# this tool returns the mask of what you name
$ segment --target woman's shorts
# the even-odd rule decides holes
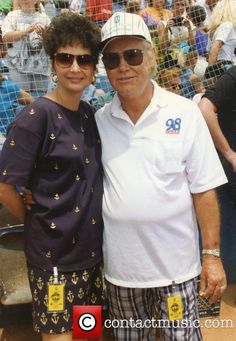
[[[53,272],[48,271],[33,267],[28,267],[28,274],[33,300],[33,327],[36,332],[47,333],[56,333],[56,334],[69,332],[72,330],[73,322],[73,318],[72,314],[74,305],[103,305],[105,301],[103,294],[103,282],[102,267],[100,263],[95,266],[88,269],[70,272],[65,272],[63,273],[59,272],[58,277],[60,283],[65,285],[65,291],[64,310],[61,312],[48,312],[48,283],[53,284]]]

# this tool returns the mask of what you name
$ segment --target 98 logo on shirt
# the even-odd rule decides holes
[[[169,118],[166,122],[167,130],[166,128],[166,133],[169,134],[179,134],[181,126],[181,120],[180,118],[176,118],[176,119]]]
[[[92,339],[100,339],[102,335],[102,311],[101,306],[73,306],[73,339],[85,339],[83,338]]]

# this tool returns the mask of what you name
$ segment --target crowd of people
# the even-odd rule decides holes
[[[234,176],[229,176],[235,172],[234,127],[227,119],[235,111],[231,99],[235,86],[234,50],[236,45],[236,26],[233,16],[234,0],[173,1],[155,0],[146,2],[100,1],[52,1],[18,0],[15,9],[4,14],[2,25],[2,73],[0,89],[11,87],[17,94],[11,103],[24,99],[26,105],[23,109],[3,132],[6,138],[1,154],[0,167],[0,202],[25,225],[25,250],[33,303],[33,318],[34,330],[41,333],[43,341],[57,340],[72,341],[72,305],[104,304],[103,273],[106,279],[105,284],[110,316],[114,319],[151,319],[154,306],[160,319],[170,319],[170,328],[161,328],[161,340],[202,340],[201,328],[176,326],[174,321],[184,319],[195,320],[199,318],[197,306],[197,280],[200,274],[200,293],[213,303],[222,296],[226,288],[226,277],[220,256],[220,210],[217,198],[218,187],[229,186],[234,191]],[[115,341],[156,341],[156,328],[116,328]],[[232,168],[229,174],[223,161],[219,159],[214,144]],[[58,308],[49,294],[56,292],[62,305]],[[47,14],[47,5],[56,12],[51,19]],[[226,103],[231,113],[224,113]],[[24,199],[19,192],[23,187]],[[216,112],[220,118],[217,126]]]
[[[155,0],[145,1],[137,0],[133,1],[109,0],[98,1],[92,0],[49,0],[45,1],[27,0],[14,0],[0,3],[2,37],[7,53],[5,57],[1,56],[1,63],[8,72],[3,75],[17,84],[21,89],[30,93],[34,98],[44,94],[56,86],[56,80],[50,70],[50,62],[43,49],[41,35],[43,31],[48,25],[53,16],[57,16],[68,12],[88,17],[101,28],[108,19],[117,11],[133,13],[140,15],[148,26],[152,39],[152,43],[155,47],[157,66],[156,73],[152,76],[157,82],[161,81],[161,86],[165,87],[170,90],[171,85],[161,79],[164,70],[168,70],[169,75],[177,67],[179,71],[180,89],[179,94],[187,98],[198,101],[206,89],[205,85],[213,82],[235,63],[236,33],[235,1],[231,0]],[[84,93],[83,98],[98,109],[113,98],[114,93],[106,74],[100,57],[93,82]],[[211,71],[212,80],[209,80],[209,67]],[[14,100],[12,104],[13,108],[17,107]],[[4,125],[1,130],[7,130]]]

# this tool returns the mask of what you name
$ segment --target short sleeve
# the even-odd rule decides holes
[[[230,22],[225,22],[219,26],[215,32],[213,39],[215,42],[215,40],[219,40],[225,43],[227,40],[233,29],[233,24]]]
[[[40,155],[46,129],[47,131],[47,116],[43,110],[38,105],[33,103],[25,108],[17,117],[13,123],[3,147],[0,158],[0,182],[3,182],[15,185],[27,186],[29,183],[30,176]]]

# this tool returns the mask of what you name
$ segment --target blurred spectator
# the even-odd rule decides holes
[[[194,31],[195,37],[195,42],[198,53],[201,56],[206,57],[207,55],[208,50],[207,49],[209,37],[208,39],[208,31],[204,23],[204,22],[206,18],[206,13],[205,9],[201,6],[200,5],[196,5],[194,6],[190,6],[187,10],[187,14],[189,19],[191,20],[195,27],[193,31]]]
[[[234,52],[236,45],[236,0],[221,0],[215,6],[210,20],[209,27],[209,35],[211,42],[208,61],[210,65],[215,63],[219,61],[223,62],[227,67],[228,70],[233,64],[234,56]]]
[[[77,13],[81,13],[82,15],[83,8],[82,10],[83,6],[83,0],[70,0],[69,9],[72,11]]]
[[[135,1],[128,1],[126,4],[126,12],[136,14],[140,14],[141,10],[140,6],[140,2],[137,0]]]
[[[16,110],[17,105],[20,104],[25,105],[29,104],[33,101],[33,97],[23,90],[21,90],[19,86],[13,82],[9,80],[5,79],[5,78],[0,72],[0,133],[6,136],[6,131],[7,127],[11,122],[15,116]]]
[[[153,41],[154,45],[157,46],[158,42],[156,39],[157,35],[157,29],[158,21],[155,17],[151,15],[146,11],[141,11],[140,4],[140,2],[138,1],[128,1],[126,7],[126,12],[131,13],[137,14],[141,15],[144,21],[148,27]]]
[[[5,66],[3,62],[3,58],[5,58],[7,54],[7,48],[5,43],[3,43],[2,36],[2,32],[0,27],[0,69],[2,73],[3,71],[4,66]],[[8,67],[7,70],[8,71],[9,71]]]
[[[158,26],[158,54],[160,59],[159,63],[164,62],[167,56],[171,56],[171,59],[177,61],[179,53],[187,53],[191,47],[195,45],[195,39],[193,29],[194,28],[190,20],[186,18],[180,16],[178,17],[174,17],[170,19],[166,22],[167,21],[161,21]],[[168,63],[170,63],[171,60],[168,60]],[[171,66],[167,65],[165,66]]]
[[[197,5],[200,5],[205,9],[206,13],[205,25],[208,27],[209,25],[209,21],[212,13],[215,6],[219,0],[197,0],[195,1]]]
[[[159,85],[167,90],[177,94],[180,95],[181,95],[181,91],[182,87],[181,80],[180,75],[181,77],[181,71],[179,67],[173,67],[171,68],[170,68],[162,70],[159,72],[156,80]]]
[[[195,94],[204,92],[204,88],[198,76],[193,71],[196,65],[198,57],[198,55],[197,51],[191,51],[191,48],[188,53],[184,55],[184,62],[182,65],[181,80],[182,86],[181,95],[187,98],[191,99],[193,98]]]
[[[202,81],[203,86],[205,91],[201,92],[203,93],[198,93],[193,97],[193,101],[197,103],[197,105],[200,101],[206,90],[210,89],[214,86],[216,82],[225,72],[226,71],[225,66],[223,63],[217,62],[219,63],[207,66],[205,71],[204,78]]]
[[[76,13],[81,14],[85,11],[85,0],[50,0],[53,2],[56,9],[56,14],[57,16],[61,14],[65,13],[69,11]]]
[[[236,204],[236,138],[235,134],[236,118],[235,114],[236,110],[236,102],[234,98],[236,89],[236,65],[224,73],[211,89],[208,89],[199,105],[206,120],[215,145],[222,157],[222,161],[224,169],[229,181],[226,187],[224,186],[228,193],[234,205]],[[234,224],[234,230],[235,228],[235,222]]]
[[[206,68],[208,65],[207,59],[208,57],[208,47],[209,41],[208,30],[206,26],[205,25],[206,11],[205,11],[204,7],[203,7],[199,5],[193,5],[195,6],[190,6],[187,10],[187,14],[189,19],[190,19],[194,26],[193,32],[195,37],[195,46],[198,52],[198,59],[194,71],[199,78],[203,79]]]
[[[112,13],[112,0],[87,0],[86,3],[86,16],[90,18],[91,20],[95,22],[101,27],[102,27],[107,20],[111,17]]]
[[[46,92],[48,84],[48,76],[50,75],[49,60],[44,51],[42,44],[41,34],[50,21],[49,17],[44,13],[40,13],[37,6],[33,6],[34,1],[19,0],[20,9],[9,12],[3,22],[2,27],[3,41],[8,44],[8,53],[6,61],[6,65],[9,69],[11,79],[18,84],[25,90],[35,92]]]
[[[40,13],[41,12],[45,12],[44,5],[44,1],[36,0],[34,1],[35,7],[36,5]],[[13,0],[12,5],[12,10],[16,10],[20,9],[20,5],[18,0]]]
[[[193,31],[193,26],[192,26],[190,21],[186,18],[178,17],[173,17],[166,22],[162,21],[158,26],[158,29],[159,41],[163,48],[170,46],[170,45],[179,46],[184,43],[183,47],[184,46],[188,44],[190,46],[195,45],[195,39]]]
[[[163,20],[159,23],[158,27],[159,47],[162,53],[170,49],[182,49],[186,46],[187,48],[195,44],[193,29],[194,27],[192,23],[186,17],[186,0],[172,0],[172,8],[173,16],[168,20]]]
[[[129,1],[119,0],[113,0],[112,3],[112,11],[113,13],[118,12],[124,12],[126,11],[126,7],[128,3],[129,5]],[[139,3],[139,1],[136,2]]]
[[[173,17],[177,17],[182,16],[180,17],[186,18],[186,9],[189,4],[187,0],[172,0],[172,9]]]
[[[140,12],[142,16],[146,13],[155,18],[158,22],[161,20],[167,20],[172,17],[172,12],[164,7],[165,5],[165,0],[148,0],[148,6]]]

